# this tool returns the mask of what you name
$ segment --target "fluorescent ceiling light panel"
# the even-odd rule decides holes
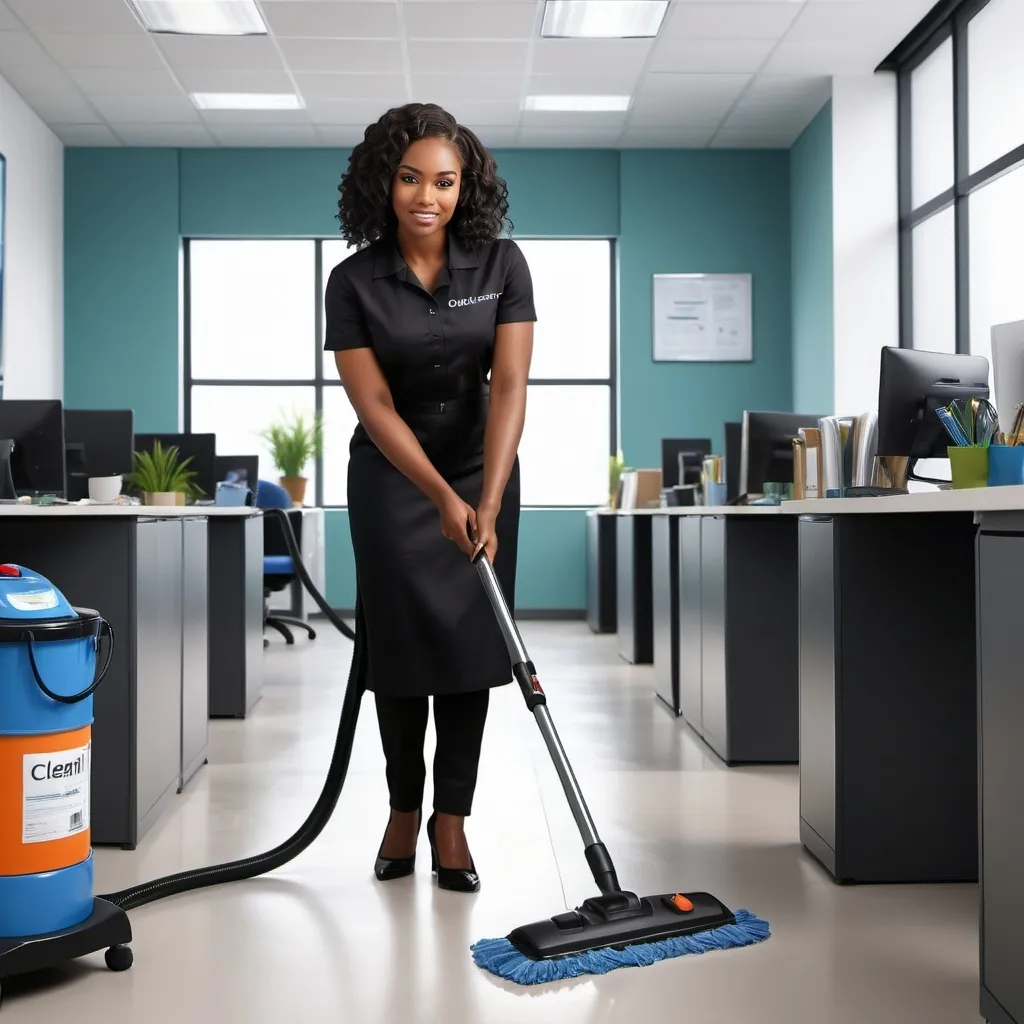
[[[527,97],[524,106],[526,110],[534,111],[581,112],[623,112],[629,109],[630,96],[612,95],[586,95],[582,96],[564,95],[536,95]]]
[[[151,33],[191,35],[231,36],[267,34],[267,27],[254,0],[127,0],[128,4],[144,27]]]
[[[647,38],[657,36],[668,6],[668,0],[546,0],[541,35],[550,38]]]
[[[304,105],[300,97],[294,94],[216,93],[192,93],[190,99],[199,110],[296,110],[303,109]]]

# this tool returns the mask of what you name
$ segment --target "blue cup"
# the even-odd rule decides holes
[[[727,502],[728,497],[727,486],[725,483],[718,483],[710,482],[705,485],[705,505],[709,507],[719,507],[724,506]]]
[[[1024,485],[1024,445],[1011,446],[1003,445],[990,445],[989,450],[988,486],[1005,486]]]

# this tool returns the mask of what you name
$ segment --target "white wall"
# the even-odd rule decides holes
[[[6,186],[2,359],[5,398],[63,398],[63,145],[4,79],[0,78],[0,152],[6,157]]]
[[[897,103],[895,74],[881,73],[865,76],[837,76],[832,82],[833,173],[834,348],[835,411],[843,416],[877,408],[880,347],[898,345],[898,236]]]

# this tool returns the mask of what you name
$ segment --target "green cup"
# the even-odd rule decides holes
[[[988,486],[989,452],[988,447],[965,447],[955,446],[947,449],[951,467],[952,487],[956,489],[970,489]]]

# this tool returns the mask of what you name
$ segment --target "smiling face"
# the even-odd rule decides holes
[[[443,231],[454,215],[459,197],[462,173],[462,161],[456,146],[446,139],[440,138],[420,139],[410,145],[395,173],[392,185],[392,205],[397,218],[400,232],[410,238],[423,238]]]

